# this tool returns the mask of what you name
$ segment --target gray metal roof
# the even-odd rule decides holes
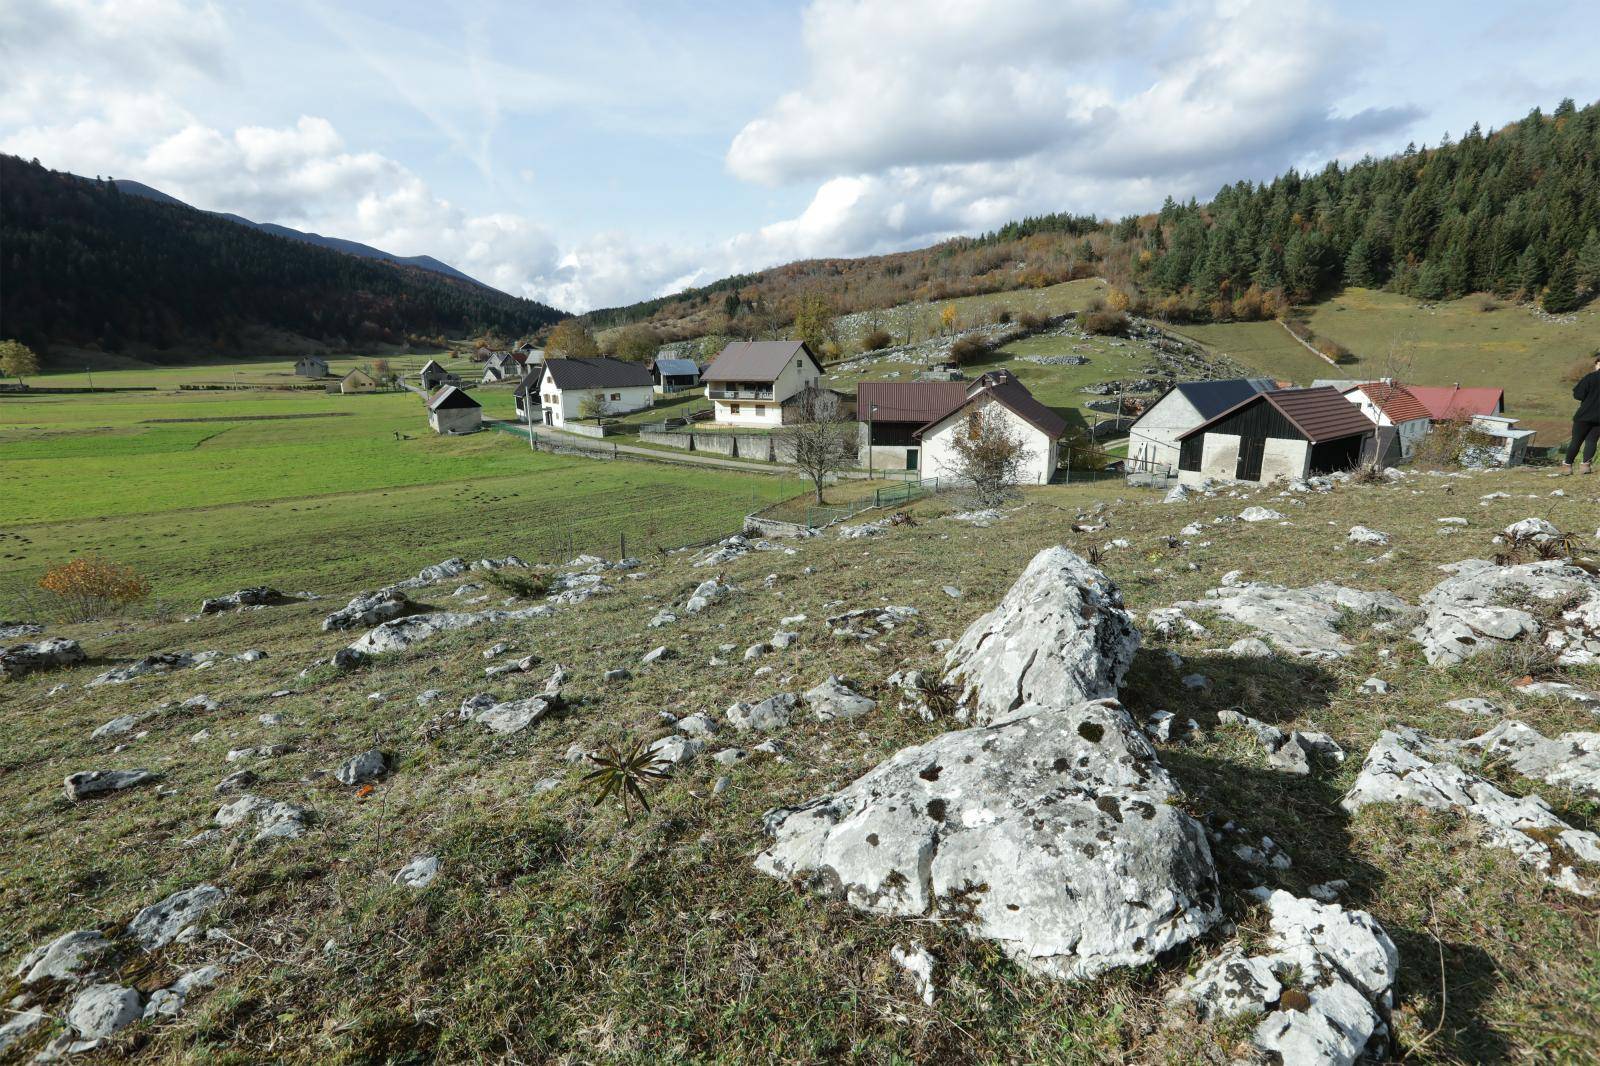
[[[481,407],[481,405],[467,393],[453,385],[446,385],[430,400],[427,406],[430,411],[455,408]]]
[[[1276,386],[1272,379],[1257,378],[1253,379],[1228,379],[1179,383],[1175,388],[1196,410],[1202,418],[1209,419],[1217,415],[1256,394],[1273,390]]]
[[[655,368],[658,373],[669,376],[698,375],[699,369],[696,363],[692,360],[684,358],[657,358],[654,363]]]
[[[789,340],[785,341],[755,341],[733,342],[727,345],[701,376],[708,381],[771,382],[777,378],[798,352],[804,352],[820,371],[821,364],[803,341]]]

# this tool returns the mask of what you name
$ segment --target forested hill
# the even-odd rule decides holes
[[[1579,108],[1569,100],[1486,134],[1476,125],[1458,140],[1347,165],[1332,163],[1313,175],[1290,172],[1264,183],[1242,181],[1225,187],[1208,203],[1168,201],[1158,212],[1111,221],[1060,213],[1013,222],[990,234],[950,240],[926,249],[869,258],[801,262],[588,316],[601,327],[650,319],[671,332],[756,333],[789,322],[803,296],[821,296],[835,313],[1041,285],[1091,276],[1105,277],[1141,309],[1177,321],[1269,315],[1289,301],[1315,300],[1344,285],[1384,288],[1431,301],[1481,291],[1541,302],[1548,311],[1564,313],[1593,296],[1600,283],[1600,103]]]
[[[461,336],[488,330],[511,337],[526,334],[565,316],[548,306],[418,268],[366,259],[261,231],[214,214],[119,191],[114,184],[57,172],[0,154],[0,331],[46,352],[51,344],[97,344],[111,352],[135,345],[160,348],[224,342],[249,326],[286,331],[333,344],[399,343],[409,337]]]

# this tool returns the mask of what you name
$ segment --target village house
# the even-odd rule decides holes
[[[442,434],[463,434],[475,432],[482,428],[482,406],[463,390],[453,385],[445,385],[428,403],[429,423],[435,432]]]
[[[654,405],[654,383],[650,372],[644,365],[605,357],[548,359],[539,370],[530,372],[519,385],[516,394],[516,407],[519,418],[557,428],[563,427],[569,421],[588,418],[599,404],[604,416],[614,416],[648,408]]]
[[[920,470],[922,441],[916,435],[920,429],[966,402],[970,383],[961,381],[884,382],[861,382],[857,391],[857,417],[859,421],[859,463],[870,470]]]
[[[511,352],[496,352],[489,356],[484,365],[484,369],[480,381],[484,384],[497,383],[520,375],[520,365]]]
[[[356,368],[347,373],[339,382],[338,391],[343,394],[369,393],[377,390],[378,383],[370,374],[360,368]]]
[[[1385,442],[1381,454],[1386,462],[1410,460],[1423,438],[1428,434],[1431,424],[1429,413],[1408,387],[1389,380],[1360,384],[1344,393],[1345,397],[1381,429],[1393,428],[1393,435],[1381,433],[1377,436]]]
[[[955,445],[958,435],[970,433],[975,424],[969,416],[982,410],[985,418],[996,415],[1023,446],[1023,461],[1017,476],[1021,484],[1046,484],[1053,478],[1059,464],[1059,443],[1067,428],[1064,419],[1039,401],[1007,370],[988,371],[972,383],[963,383],[965,394],[952,408],[934,418],[915,432],[920,448],[919,460],[925,477],[959,477],[959,454]],[[919,383],[942,387],[948,383]]]
[[[1461,387],[1458,383],[1447,386],[1430,386],[1408,385],[1408,389],[1427,411],[1432,421],[1469,421],[1479,416],[1504,416],[1504,389],[1492,387]]]
[[[822,376],[821,363],[803,341],[743,341],[728,344],[702,375],[707,397],[713,401],[713,420],[717,423],[740,426],[775,428],[798,417],[797,398],[806,388],[816,384]]]
[[[1254,395],[1271,390],[1277,386],[1270,378],[1237,378],[1231,379],[1188,382],[1175,385],[1142,412],[1129,428],[1128,469],[1143,473],[1176,471],[1179,463],[1179,436]]]
[[[700,371],[698,366],[693,360],[680,358],[657,358],[652,361],[650,368],[656,393],[669,394],[690,390],[698,386],[700,381]]]
[[[458,383],[458,379],[435,360],[430,359],[419,372],[419,379],[424,390],[431,393],[443,385]]]
[[[1289,480],[1349,469],[1359,464],[1372,447],[1377,427],[1334,387],[1272,390],[1250,397],[1180,436],[1179,480],[1185,485],[1197,485],[1207,480],[1267,483],[1281,479]]]
[[[294,375],[311,378],[320,378],[328,376],[328,363],[323,357],[316,355],[307,355],[300,358],[294,365]]]

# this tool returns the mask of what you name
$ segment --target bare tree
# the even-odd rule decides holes
[[[1001,413],[991,405],[973,411],[953,432],[954,472],[956,479],[971,483],[980,502],[988,507],[1002,502],[1021,478],[1022,471],[1032,455],[1021,436],[1009,425]]]
[[[600,391],[591,391],[584,396],[580,403],[580,415],[584,418],[594,420],[598,425],[611,409],[604,393]]]
[[[813,482],[817,504],[824,504],[824,485],[828,478],[851,465],[857,450],[857,431],[854,423],[848,420],[838,394],[812,385],[799,395],[800,414],[798,420],[783,432],[793,452],[795,466]]]

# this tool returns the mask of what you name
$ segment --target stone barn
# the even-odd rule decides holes
[[[323,357],[315,355],[307,355],[298,360],[294,366],[294,375],[311,378],[322,378],[328,376],[328,363]]]
[[[1317,388],[1274,390],[1254,395],[1180,436],[1179,478],[1183,484],[1196,485],[1208,480],[1265,483],[1331,473],[1357,466],[1371,447],[1378,426],[1342,396],[1338,388]]]
[[[429,423],[435,432],[442,434],[462,434],[476,432],[482,428],[482,406],[464,391],[452,385],[446,385],[428,403]]]

